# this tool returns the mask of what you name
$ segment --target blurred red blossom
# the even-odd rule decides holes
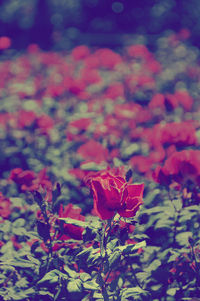
[[[18,121],[18,127],[22,129],[25,127],[31,126],[36,119],[37,117],[35,112],[31,111],[20,110],[17,115]]]
[[[94,140],[90,140],[85,143],[86,144],[81,145],[77,151],[77,152],[81,157],[90,162],[100,163],[107,160],[108,156],[108,150],[105,148],[104,148],[102,144]]]
[[[76,47],[72,50],[71,54],[74,60],[76,60],[76,61],[84,59],[90,55],[90,51],[88,47],[84,45],[81,45]]]
[[[11,45],[11,39],[9,37],[5,36],[1,36],[0,39],[0,50],[3,50],[9,48]]]
[[[188,181],[194,183],[199,186],[200,186],[200,151],[198,150],[185,150],[178,152],[174,152],[165,162],[163,166],[158,166],[155,170],[153,174],[155,181],[163,185],[169,185],[174,182],[178,183],[178,184],[183,186],[187,184]]]
[[[99,67],[102,68],[114,69],[118,65],[122,63],[122,59],[120,55],[119,54],[115,52],[110,49],[106,48],[104,48],[96,50],[95,55],[98,59],[99,61]]]
[[[148,105],[150,109],[156,112],[157,111],[160,109],[164,111],[167,110],[167,111],[171,111],[175,109],[180,106],[182,106],[183,107],[185,111],[189,111],[193,108],[192,107],[194,101],[192,97],[189,94],[187,90],[176,90],[174,94],[168,93],[164,94],[158,93],[154,95]]]
[[[39,130],[41,134],[43,134],[48,135],[51,129],[53,129],[54,125],[54,120],[49,116],[45,114],[43,114],[37,118],[36,123]]]
[[[148,142],[151,147],[153,146],[154,148],[165,147],[172,145],[175,145],[176,147],[193,146],[197,145],[196,127],[194,123],[194,122],[185,121],[183,122],[172,122],[163,124],[161,123],[157,124],[151,128],[144,129],[143,134],[143,138]]]
[[[119,82],[117,83],[118,82],[114,83],[113,84],[108,86],[104,95],[105,95],[105,98],[113,99],[114,100],[118,98],[119,97],[124,98],[124,85],[121,83]]]
[[[20,168],[16,168],[12,170],[8,179],[16,183],[21,191],[38,191],[43,193],[44,192],[46,193],[45,198],[46,200],[51,201],[52,199],[52,194],[53,186],[46,174],[46,168],[43,169],[37,174],[30,170],[23,170]]]
[[[92,121],[90,118],[82,118],[75,120],[71,121],[68,125],[68,127],[72,127],[78,129],[82,131],[83,130],[87,130],[90,125],[91,125]]]
[[[0,216],[5,219],[6,219],[10,216],[11,212],[11,203],[10,199],[4,196],[3,195],[0,191]]]
[[[145,59],[149,59],[151,56],[151,54],[145,45],[141,44],[137,44],[135,45],[131,45],[127,47],[127,52],[130,57],[136,57]]]

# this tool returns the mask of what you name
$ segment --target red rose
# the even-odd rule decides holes
[[[94,199],[94,209],[99,217],[104,220],[112,218],[117,211],[122,217],[133,217],[136,213],[139,208],[139,206],[143,203],[142,198],[143,196],[144,184],[128,184],[126,181],[124,176],[118,175],[112,171],[105,170],[97,173],[97,174],[90,177],[88,181],[92,191]]]

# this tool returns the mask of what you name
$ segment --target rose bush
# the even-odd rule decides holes
[[[133,217],[136,213],[143,202],[142,200],[144,187],[144,184],[128,184],[123,176],[119,175],[115,175],[113,171],[106,170],[99,172],[95,175],[89,177],[88,182],[93,194],[94,200],[94,209],[98,216],[103,220],[112,218],[116,212],[120,214],[120,216],[125,217]]]

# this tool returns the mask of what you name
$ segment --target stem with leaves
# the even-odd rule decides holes
[[[102,261],[101,262],[98,275],[98,282],[101,287],[102,294],[104,299],[104,301],[109,301],[109,298],[106,287],[106,282],[107,278],[104,280],[102,276],[102,274],[104,271],[104,264],[107,259],[108,255],[107,254],[107,245],[108,239],[111,229],[111,224],[112,220],[108,220],[103,231],[100,241],[100,252]]]
[[[175,206],[173,202],[172,198],[170,194],[170,192],[168,189],[168,195],[170,200],[175,212],[174,221],[173,237],[173,244],[176,244],[177,226],[178,227],[179,212]]]
[[[50,232],[51,226],[49,220],[48,214],[47,214],[45,201],[43,199],[40,193],[36,191],[34,191],[33,194],[34,199],[39,206],[41,210],[41,212],[44,218],[45,222],[45,226],[44,235],[41,235],[43,238],[45,245],[48,247],[50,255],[51,258],[53,254],[52,245],[52,240]],[[45,239],[45,235],[47,238],[48,239]],[[49,261],[49,257],[48,255],[48,259]]]

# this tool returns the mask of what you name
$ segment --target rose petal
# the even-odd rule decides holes
[[[102,219],[108,219],[112,218],[115,214],[115,212],[112,208],[108,208],[107,205],[107,197],[109,196],[109,192],[108,190],[104,190],[99,181],[92,181],[92,188],[94,199],[94,209],[98,216]],[[106,194],[107,191],[107,196]]]
[[[134,206],[130,209],[120,210],[118,210],[119,215],[123,217],[134,217],[136,213],[139,209],[140,205],[144,204],[143,203],[142,199],[135,198],[131,200],[132,206]],[[134,205],[135,203],[135,207]]]

